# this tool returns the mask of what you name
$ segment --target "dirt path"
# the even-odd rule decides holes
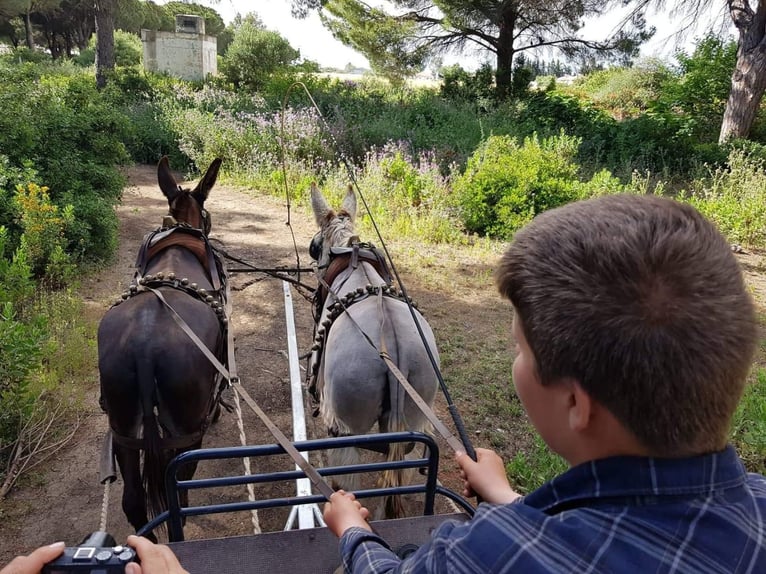
[[[0,536],[0,564],[19,552],[56,540],[74,544],[91,531],[98,529],[103,491],[98,482],[98,452],[108,423],[97,404],[97,372],[89,384],[87,412],[75,438],[39,478],[40,485],[17,489],[4,505],[5,513],[11,513],[21,520],[3,520]],[[288,369],[282,282],[261,275],[237,274],[232,281],[237,364],[243,383],[251,395],[288,435],[291,428]],[[221,185],[214,187],[207,204],[213,223],[211,238],[228,252],[256,265],[269,266],[294,265],[294,254],[289,229],[285,226],[286,210],[277,199],[253,196]],[[119,252],[113,265],[86,281],[81,290],[90,310],[97,320],[130,282],[135,257],[143,235],[158,225],[167,210],[167,204],[157,185],[156,170],[150,166],[137,166],[128,171],[130,185],[124,191],[122,204],[118,209],[120,224]],[[187,528],[187,538],[227,536],[252,532],[249,513],[240,513],[218,518],[192,519]],[[235,415],[227,414],[206,433],[205,447],[234,446],[240,444]],[[121,483],[119,479],[111,489],[107,530],[122,541],[132,531],[120,509]],[[309,304],[296,295],[293,299],[299,348],[305,349],[312,332]],[[273,443],[260,422],[247,410],[244,414],[244,426],[249,444]],[[300,213],[292,217],[296,239],[303,255],[314,231],[312,220]],[[191,498],[196,502],[244,500],[244,489],[229,489]],[[278,529],[284,525],[284,511],[260,512],[260,519],[265,530]],[[223,469],[201,465],[196,477],[208,476]],[[284,468],[284,460],[269,461],[275,468]],[[241,465],[235,464],[229,470],[239,472]]]
[[[98,483],[98,457],[108,420],[98,407],[98,376],[95,372],[88,382],[87,413],[74,439],[37,478],[35,485],[22,485],[0,507],[0,565],[15,555],[59,539],[73,545],[100,525],[103,489]],[[288,437],[292,429],[284,306],[281,281],[258,274],[236,274],[232,279],[237,366],[245,388]],[[296,264],[284,203],[269,197],[257,197],[219,184],[213,190],[206,205],[213,219],[212,240],[228,252],[255,265],[270,267]],[[122,205],[117,209],[120,222],[119,252],[113,265],[85,281],[81,291],[94,320],[98,321],[108,307],[126,287],[132,278],[134,259],[143,235],[158,225],[168,206],[158,187],[155,167],[137,166],[128,170],[129,185],[124,191]],[[185,531],[187,539],[231,536],[253,533],[249,512],[189,519]],[[203,447],[237,446],[240,442],[235,415],[226,413],[207,433]],[[119,479],[111,488],[106,529],[122,542],[132,531],[120,508],[122,485]],[[310,305],[293,291],[295,322],[300,353],[309,348],[312,329]],[[307,247],[315,228],[307,211],[293,209],[292,224],[303,263],[308,265]],[[192,504],[246,500],[245,487],[191,494]],[[260,421],[248,410],[243,408],[248,444],[270,444],[275,442]],[[287,516],[287,510],[268,510],[258,513],[263,531],[282,530]],[[201,464],[195,477],[220,476],[222,472],[241,473],[241,463]],[[256,487],[256,498],[294,495],[294,484],[285,484],[274,488]],[[293,468],[287,457],[274,457],[258,464],[260,469],[285,470]],[[325,436],[320,424],[308,415],[308,437]],[[313,285],[313,276],[302,278]]]

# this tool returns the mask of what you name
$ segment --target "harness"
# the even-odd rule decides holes
[[[392,280],[388,266],[382,253],[370,243],[355,243],[349,247],[331,247],[330,252],[330,260],[323,278],[314,294],[313,305],[315,322],[319,321],[330,288],[337,277],[345,270],[350,267],[355,270],[358,266],[360,259],[371,264],[387,285],[391,285]]]
[[[146,235],[139,250],[135,266],[136,270],[131,284],[114,306],[140,293],[151,292],[173,313],[175,313],[159,291],[160,287],[169,287],[183,292],[209,305],[218,317],[223,336],[221,345],[215,351],[215,356],[223,361],[230,355],[228,347],[228,308],[229,292],[228,277],[222,260],[216,253],[202,230],[172,221],[173,225],[166,226],[169,222],[164,219],[162,227]],[[181,246],[192,252],[203,266],[215,290],[210,291],[200,287],[195,283],[190,283],[188,278],[176,276],[174,272],[159,272],[153,275],[144,275],[149,261],[164,250],[173,246]],[[200,429],[192,434],[180,436],[167,436],[167,429],[159,423],[165,435],[161,439],[161,448],[168,450],[187,448],[198,442],[202,438],[212,422],[219,404],[230,410],[230,406],[223,401],[222,393],[228,386],[228,382],[218,372],[217,380],[206,417]],[[119,435],[112,429],[114,443],[135,450],[141,450],[144,446],[143,439]],[[102,402],[102,409],[107,410]]]
[[[355,243],[350,247],[332,247],[330,251],[330,261],[326,272],[314,294],[314,304],[315,330],[310,363],[310,367],[307,371],[307,387],[315,405],[312,415],[318,417],[322,383],[319,376],[320,367],[322,363],[325,345],[330,329],[337,318],[346,311],[350,306],[371,296],[390,297],[405,301],[404,297],[392,283],[391,276],[384,257],[373,245]],[[357,269],[360,260],[371,264],[386,284],[378,286],[370,284],[355,289],[343,295],[336,294],[336,300],[328,306],[326,316],[322,320],[322,313],[333,282],[347,269]],[[411,301],[414,307],[418,307]]]

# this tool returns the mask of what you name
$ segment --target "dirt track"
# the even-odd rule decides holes
[[[88,384],[88,411],[75,437],[39,477],[39,486],[27,486],[15,490],[0,509],[4,519],[0,534],[0,565],[18,553],[55,540],[63,540],[72,545],[99,525],[103,489],[98,483],[98,454],[108,422],[97,405],[98,391],[97,372]],[[237,366],[245,388],[285,433],[290,435],[291,423],[285,318],[281,281],[258,274],[236,274],[232,280]],[[296,265],[290,230],[285,225],[287,211],[277,199],[253,196],[221,185],[214,187],[207,204],[213,223],[211,237],[214,243],[237,257],[261,266]],[[138,166],[128,170],[129,184],[123,194],[123,202],[118,211],[120,222],[119,252],[113,265],[85,281],[81,292],[96,321],[131,281],[135,256],[143,235],[158,226],[167,210],[167,204],[158,187],[155,167]],[[186,529],[187,538],[227,536],[252,533],[249,513],[190,519]],[[203,443],[205,447],[234,446],[240,444],[235,415],[226,413],[208,432]],[[120,508],[121,484],[119,479],[111,489],[107,529],[120,541],[132,532]],[[299,349],[305,349],[311,336],[310,305],[293,291],[294,310]],[[305,213],[293,213],[293,228],[305,265],[307,245],[314,231],[313,222]],[[274,443],[262,423],[245,409],[244,425],[249,445]],[[243,500],[246,495],[243,487],[191,497],[194,503]],[[262,511],[259,518],[264,530],[282,529],[286,511]],[[218,464],[214,472],[241,472],[241,464]],[[285,469],[286,462],[280,458],[260,462],[274,468]],[[203,463],[196,476],[209,476],[214,470]],[[283,485],[283,494],[288,494],[292,485]],[[309,427],[315,427],[315,421],[309,417]],[[310,285],[312,277],[302,278]],[[309,428],[310,435],[320,429]]]
[[[98,376],[96,372],[86,383],[88,390],[87,413],[75,437],[36,478],[36,485],[25,484],[15,490],[0,507],[0,565],[5,563],[13,556],[61,539],[72,545],[99,526],[103,489],[98,482],[99,449],[108,424],[98,405]],[[282,282],[261,274],[235,274],[232,281],[237,364],[243,385],[286,435],[291,436],[291,409]],[[283,202],[218,185],[212,191],[206,206],[212,218],[211,240],[231,254],[261,267],[295,266],[295,255],[290,230],[286,225],[287,212]],[[128,170],[129,183],[118,211],[120,222],[119,251],[113,265],[85,281],[80,291],[95,322],[131,281],[135,256],[144,234],[158,226],[168,206],[158,187],[154,166],[137,166]],[[232,536],[253,533],[249,512],[189,519],[185,531],[186,539]],[[203,447],[237,446],[240,442],[235,415],[227,414],[207,432]],[[122,542],[131,531],[119,504],[123,485],[119,479],[111,488],[106,529]],[[310,306],[293,290],[293,301],[299,352],[303,354],[310,344],[312,329]],[[308,264],[307,246],[315,230],[313,219],[307,211],[293,209],[292,226],[304,266]],[[246,500],[244,486],[191,494],[192,504]],[[275,442],[255,415],[242,406],[248,444],[271,444]],[[194,477],[220,476],[222,472],[241,473],[241,463],[202,463]],[[285,524],[287,510],[268,510],[258,513],[263,531],[281,530]],[[256,487],[256,498],[295,494],[291,483],[272,488]],[[258,469],[287,470],[293,466],[287,457],[274,457],[258,463]],[[325,436],[320,424],[307,413],[308,437]],[[303,281],[313,285],[313,276],[303,277]]]

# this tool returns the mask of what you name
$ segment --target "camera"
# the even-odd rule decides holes
[[[45,564],[42,570],[43,574],[66,574],[70,573],[109,574],[124,573],[126,565],[130,562],[138,562],[137,556],[134,549],[123,545],[117,545],[115,539],[107,533],[99,531],[91,534],[84,539],[78,546],[65,548],[64,554],[53,561]]]

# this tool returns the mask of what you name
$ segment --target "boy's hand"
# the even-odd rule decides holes
[[[487,449],[476,448],[477,461],[473,461],[466,453],[456,453],[456,460],[461,469],[461,476],[464,482],[463,496],[469,497],[477,495],[487,502],[497,504],[508,504],[521,496],[511,488],[508,481],[503,461],[495,452]]]
[[[372,531],[367,521],[369,514],[369,510],[363,506],[357,501],[352,493],[347,493],[342,490],[338,490],[332,495],[330,499],[325,505],[323,515],[324,521],[333,533],[340,538],[347,529],[357,526]]]

